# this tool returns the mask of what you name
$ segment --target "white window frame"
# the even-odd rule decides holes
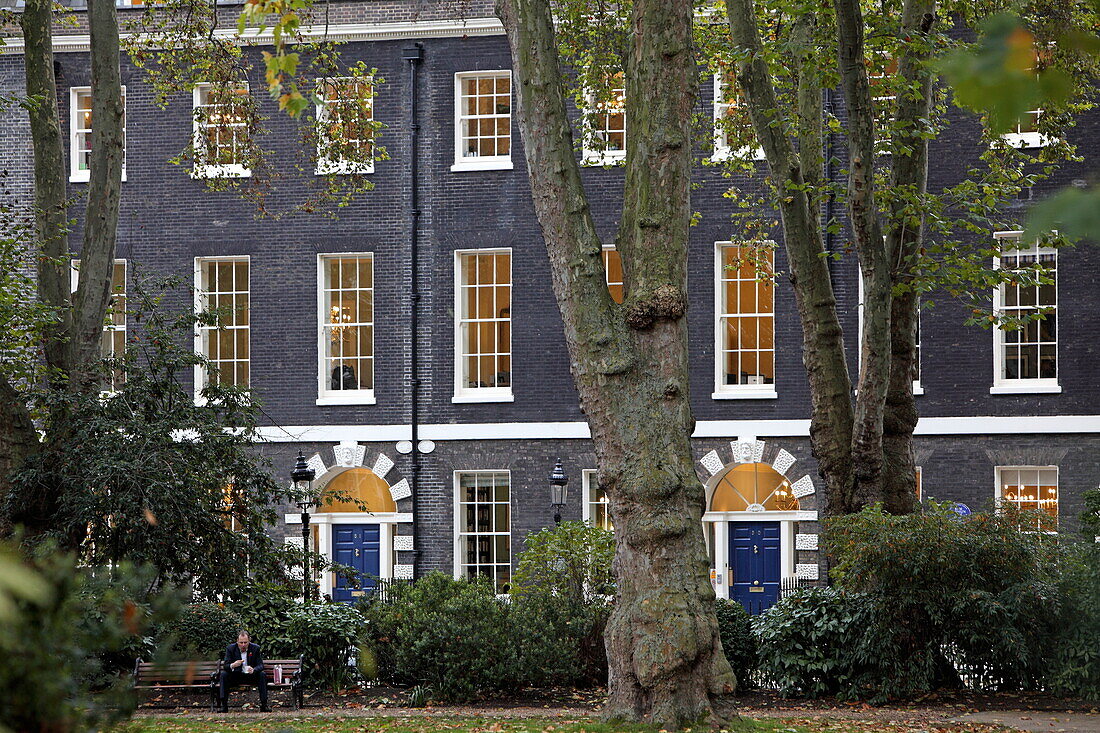
[[[626,82],[624,73],[622,86],[623,98],[622,110],[623,114],[623,141],[624,147],[620,149],[595,149],[593,142],[601,132],[593,127],[594,120],[602,118],[617,111],[617,107],[609,107],[604,110],[597,109],[597,105],[594,92],[589,91],[584,94],[585,105],[582,111],[582,135],[584,144],[581,163],[586,166],[605,166],[618,164],[624,162],[629,144],[629,133],[626,120]]]
[[[462,271],[461,267],[462,257],[467,255],[509,253],[509,285],[511,294],[510,303],[514,303],[514,271],[511,247],[500,248],[471,249],[455,250],[453,255],[454,281],[454,391],[451,403],[475,403],[514,402],[514,395],[512,388],[514,381],[514,352],[511,348],[515,338],[509,338],[509,352],[512,376],[507,387],[466,387],[463,377],[463,361],[466,357],[462,336]],[[514,320],[512,319],[510,306],[509,316],[510,334],[514,335]]]
[[[714,73],[713,78],[713,115],[714,135],[712,161],[719,162],[728,160],[736,154],[729,144],[727,132],[720,122],[730,108],[735,106],[735,102],[723,102],[724,86],[721,73]],[[761,146],[750,147],[746,146],[737,151],[736,155],[759,161],[765,159],[765,153]]]
[[[371,161],[361,161],[329,158],[325,154],[326,142],[325,125],[327,118],[328,104],[325,100],[324,88],[318,90],[316,109],[317,155],[315,169],[315,175],[340,174],[369,174],[374,172],[374,140],[372,124],[374,120],[374,77],[369,75],[364,77],[336,77],[326,80],[337,85],[352,82],[360,82],[366,84],[369,91],[369,104],[370,116],[367,122],[371,130]]]
[[[497,537],[506,535],[509,539],[509,586],[514,574],[512,567],[515,553],[511,533],[513,515],[511,470],[507,469],[467,469],[453,471],[453,574],[455,579],[462,579],[467,577],[464,572],[465,566],[463,540],[467,535]],[[506,474],[508,478],[508,531],[478,532],[467,533],[463,527],[464,514],[462,510],[463,505],[461,480],[463,475],[480,473]],[[504,563],[493,563],[495,567]],[[493,580],[495,585],[496,579],[494,575]],[[495,499],[491,504],[496,504]],[[498,588],[498,594],[502,591]]]
[[[597,469],[584,469],[582,472],[582,520],[590,525],[595,526],[592,514],[592,499],[593,489],[598,487],[598,474]],[[604,504],[608,505],[606,509],[609,524],[611,520],[608,503],[605,496]]]
[[[1049,138],[1037,130],[1029,131],[1021,131],[1022,126],[1018,121],[1013,132],[1004,133],[1000,138],[1010,147],[1021,149],[1034,149],[1046,147],[1052,142]],[[1040,108],[1026,111],[1025,114],[1035,114],[1036,123],[1044,111]]]
[[[83,94],[91,95],[91,87],[85,86],[83,87],[70,87],[70,119],[69,134],[70,156],[70,170],[69,181],[73,183],[85,183],[90,181],[90,170],[79,170],[79,155],[78,134],[85,131],[80,125],[79,96]],[[126,182],[126,85],[121,86],[123,113],[123,155],[121,180]],[[86,131],[91,136],[91,128]]]
[[[351,252],[347,253],[322,253],[317,255],[318,331],[318,392],[317,405],[376,405],[375,389],[333,390],[329,388],[331,375],[328,371],[326,362],[327,342],[325,326],[327,313],[326,261],[333,259],[369,259],[371,268],[372,338],[371,348],[373,376],[372,383],[377,377],[377,361],[375,353],[376,339],[376,327],[374,303],[375,284],[374,277],[375,255],[369,252]]]
[[[741,247],[750,246],[751,243],[728,241],[717,241],[714,247],[714,338],[713,342],[715,351],[714,368],[714,391],[711,396],[714,400],[727,399],[774,399],[778,397],[775,377],[772,384],[758,385],[728,385],[724,383],[724,366],[723,299],[722,277],[723,265],[723,249],[730,246]],[[776,365],[777,347],[775,326],[776,322],[774,285],[771,317],[773,322],[773,372],[777,372]],[[775,244],[770,241],[764,244]]]
[[[512,114],[515,108],[514,83],[511,70],[507,69],[487,70],[456,72],[454,80],[454,111],[454,150],[455,160],[450,170],[456,172],[467,171],[510,170],[514,168],[511,155],[513,149],[512,130],[513,123]],[[462,103],[464,98],[462,87],[464,81],[473,78],[496,77],[506,75],[509,79],[509,134],[510,142],[508,155],[482,156],[463,156],[463,123],[469,116],[463,114]],[[503,116],[494,114],[489,118],[498,119]]]
[[[251,263],[249,255],[233,255],[231,256],[207,256],[194,258],[194,313],[200,313],[203,307],[202,268],[203,263],[210,262],[248,262],[248,278],[249,318],[248,332],[249,346],[249,378],[247,388],[252,386],[252,361],[251,326],[253,319],[253,303],[251,287]],[[202,396],[202,390],[207,384],[207,377],[206,364],[196,364],[193,371],[194,375],[194,396],[196,405],[202,405],[206,403],[206,398]],[[202,340],[204,328],[196,323],[194,338],[194,345],[195,353],[209,359],[202,347]]]
[[[915,342],[916,350],[916,367],[917,375],[912,384],[912,392],[914,396],[924,395],[925,391],[922,382],[923,371],[921,362],[922,346],[922,322],[920,305],[918,297],[917,330]],[[864,310],[864,286],[861,266],[857,265],[857,327],[858,331],[857,336],[858,343],[857,354],[857,366],[862,364],[862,345]]]
[[[215,178],[244,178],[251,177],[252,173],[251,169],[239,163],[218,165],[200,163],[198,159],[200,149],[204,149],[205,145],[202,135],[203,130],[195,113],[202,106],[201,99],[203,91],[209,90],[213,85],[209,83],[202,82],[196,84],[193,90],[192,124],[193,128],[193,145],[195,160],[191,172],[192,178],[200,179]],[[251,94],[250,86],[247,81],[241,81],[238,86],[246,90]]]
[[[1006,345],[1004,339],[1004,330],[997,326],[993,327],[993,383],[988,392],[993,395],[1011,394],[1057,394],[1063,392],[1057,376],[1053,378],[1007,379],[1001,377],[1004,366],[1004,352]],[[1060,373],[1058,349],[1059,339],[1058,312],[1057,249],[1034,244],[1036,253],[1053,252],[1055,256],[1055,333],[1054,337],[1056,373]],[[1003,284],[993,289],[993,301],[995,312],[999,315],[1003,309]],[[994,239],[1015,239],[1020,245],[1023,231],[995,232]],[[1000,269],[1000,257],[995,257],[993,265],[995,269]],[[1005,248],[1002,254],[1021,250]]]
[[[1002,495],[1003,487],[1003,482],[1001,478],[1002,472],[1012,470],[1019,471],[1023,470],[1034,471],[1052,470],[1055,472],[1056,502],[1058,509],[1058,517],[1055,521],[1056,530],[1042,530],[1046,534],[1058,534],[1057,527],[1061,520],[1061,498],[1060,471],[1058,465],[997,465],[995,469],[995,504],[999,512],[1012,500],[1005,500]],[[1040,531],[1038,527],[1026,529],[1022,527],[1026,531]]]

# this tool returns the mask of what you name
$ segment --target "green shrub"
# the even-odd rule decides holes
[[[202,602],[186,606],[175,620],[165,626],[162,631],[162,643],[166,642],[172,653],[179,658],[194,659],[215,659],[220,657],[228,645],[235,641],[238,631],[245,627],[242,619],[238,614],[221,604],[209,602]]]
[[[1083,540],[1064,549],[1059,566],[1058,590],[1062,604],[1048,661],[1048,684],[1054,692],[1100,701],[1100,545],[1095,541],[1100,534],[1100,489],[1092,489],[1084,493],[1085,508],[1080,521]]]
[[[492,582],[481,578],[471,581],[453,579],[436,571],[412,583],[392,585],[388,603],[372,602],[367,605],[368,645],[382,675],[403,683],[431,685],[434,696],[444,700],[463,701],[483,693],[507,688],[515,682],[517,666],[517,651],[513,642],[508,604],[497,599]]]
[[[359,608],[340,603],[323,602],[298,606],[288,611],[285,625],[280,628],[273,626],[265,654],[269,658],[294,658],[300,655],[305,657],[305,681],[311,687],[322,687],[338,692],[353,681],[355,667],[349,665],[364,635],[366,628],[366,618]]]
[[[241,617],[245,628],[249,631],[254,641],[261,646],[264,654],[272,658],[285,658],[289,655],[297,655],[302,651],[280,645],[280,640],[287,640],[287,628],[292,610],[300,607],[299,595],[301,587],[292,588],[282,585],[250,580],[232,592],[229,607]]]
[[[931,505],[921,514],[893,516],[874,508],[828,521],[825,546],[836,560],[832,574],[837,588],[858,593],[870,600],[863,622],[870,632],[848,641],[863,643],[862,652],[879,669],[880,681],[856,675],[863,688],[850,692],[880,699],[960,683],[955,666],[997,682],[999,689],[1035,687],[1042,677],[1059,601],[1054,587],[1056,542],[1044,534],[1021,532],[1015,517],[978,513],[963,521],[946,505]]]
[[[879,634],[879,614],[875,601],[863,593],[853,593],[831,588],[810,588],[791,593],[753,621],[753,628],[759,639],[759,667],[761,674],[775,685],[784,696],[824,697],[834,695],[843,699],[881,697],[879,685],[892,685],[890,692],[909,692],[906,680],[921,663],[921,659],[903,660],[897,668],[891,668],[891,662],[898,656],[890,652],[888,639]]]
[[[525,549],[518,557],[518,566],[512,582],[512,626],[520,664],[518,672],[523,683],[534,685],[592,686],[606,683],[607,663],[603,635],[610,612],[610,599],[615,591],[611,565],[614,554],[613,533],[581,522],[568,521],[528,535]]]
[[[726,657],[736,675],[738,690],[752,689],[753,685],[752,679],[758,663],[758,645],[756,636],[752,629],[752,618],[739,602],[722,599],[716,599],[715,609],[722,646]]]

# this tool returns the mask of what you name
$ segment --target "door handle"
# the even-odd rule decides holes
[[[359,557],[360,555],[360,549],[358,548],[356,548],[354,552],[355,553],[355,557]]]
[[[758,554],[759,550],[758,551],[758,547],[755,543],[753,546],[753,552],[754,554]]]

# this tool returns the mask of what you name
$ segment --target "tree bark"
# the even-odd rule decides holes
[[[794,147],[793,134],[781,113],[782,108],[769,75],[751,0],[728,0],[727,12],[735,45],[748,52],[738,64],[737,77],[746,99],[753,125],[778,193],[778,203],[792,284],[803,330],[803,361],[811,387],[811,444],[825,487],[822,492],[825,514],[842,514],[850,511],[854,477],[851,439],[854,419],[843,339],[815,204],[806,189],[809,182],[822,180],[820,138],[804,131],[800,133],[809,148],[800,153]],[[799,107],[804,116],[809,116],[808,106],[820,93],[817,81],[805,73],[799,78]],[[802,130],[813,130],[816,126],[803,119]],[[811,38],[807,27],[803,38]]]
[[[885,510],[896,514],[912,513],[917,505],[913,433],[919,418],[912,389],[917,370],[916,346],[919,324],[919,295],[913,287],[913,269],[917,263],[924,234],[923,207],[907,206],[908,200],[927,193],[928,142],[922,135],[921,121],[927,119],[931,105],[932,77],[925,64],[932,51],[927,36],[935,21],[936,0],[905,0],[901,31],[904,38],[916,40],[916,44],[900,58],[898,73],[904,87],[912,89],[897,100],[897,120],[904,125],[895,132],[891,172],[891,185],[895,190],[907,192],[908,196],[893,198],[886,235],[889,250],[898,253],[892,279],[897,289],[892,302],[890,342],[891,354],[889,385],[883,423],[883,453],[882,498]]]
[[[858,0],[837,0],[838,65],[847,105],[849,153],[848,204],[852,234],[862,271],[864,299],[860,366],[852,439],[852,457],[856,472],[854,490],[847,511],[853,512],[877,501],[881,493],[883,415],[890,372],[890,327],[893,259],[884,239],[875,197],[874,168],[875,155],[874,110],[865,62],[862,13]]]
[[[21,21],[25,45],[24,56],[27,94],[30,99],[29,116],[34,163],[36,229],[41,251],[37,269],[39,299],[56,310],[57,323],[45,335],[45,356],[51,382],[55,384],[62,382],[69,370],[68,351],[65,345],[69,330],[71,314],[69,310],[71,283],[69,260],[65,158],[58,112],[52,43],[52,0],[27,0]]]
[[[551,11],[547,0],[498,0],[497,12],[507,31],[517,78],[518,121],[523,137],[535,207],[547,247],[555,293],[563,319],[572,370],[597,452],[600,485],[606,489],[615,526],[617,598],[606,632],[610,696],[603,715],[612,720],[644,720],[672,729],[715,718],[715,702],[735,690],[736,680],[720,648],[701,522],[705,496],[694,470],[689,439],[694,426],[688,395],[686,281],[691,153],[690,115],[695,84],[691,45],[691,3],[636,0],[632,10],[633,44],[625,64],[627,125],[631,132],[619,245],[624,266],[625,298],[621,306],[612,301],[606,285],[601,249],[581,182],[564,100]]]
[[[88,15],[91,42],[92,120],[89,187],[79,279],[73,309],[72,336],[69,341],[71,378],[74,389],[98,388],[98,365],[106,310],[110,299],[118,222],[123,158],[123,110],[119,61],[119,34],[114,0],[89,0]]]

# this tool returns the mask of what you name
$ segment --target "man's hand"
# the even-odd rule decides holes
[[[239,659],[235,661],[230,664],[231,669],[235,669],[239,667],[243,664],[242,660]]]

